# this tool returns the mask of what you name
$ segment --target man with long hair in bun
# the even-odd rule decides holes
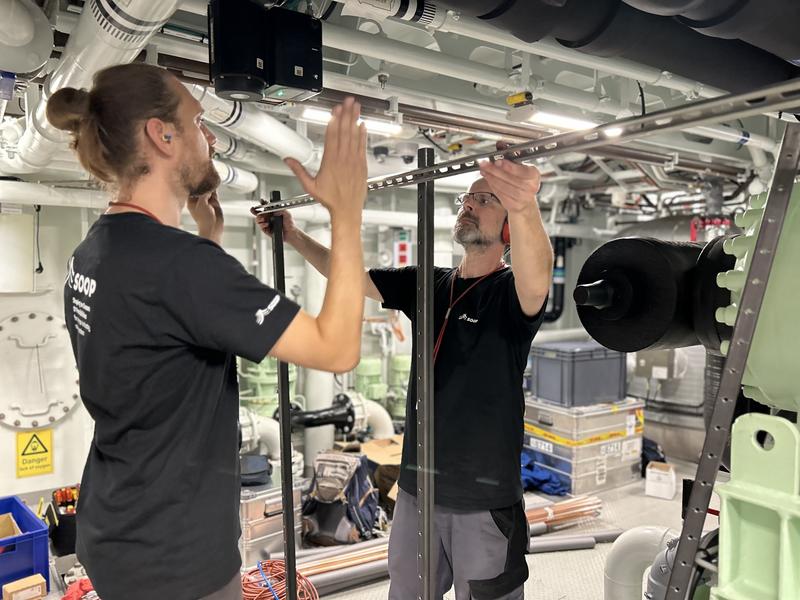
[[[221,181],[210,159],[215,139],[203,123],[201,106],[172,74],[151,65],[129,63],[97,72],[91,91],[67,88],[56,91],[48,102],[47,117],[54,126],[73,134],[73,147],[85,169],[108,187],[113,199],[70,258],[65,286],[65,316],[80,375],[80,395],[96,426],[82,480],[77,517],[77,554],[102,600],[149,599],[153,600],[241,599],[239,539],[238,396],[235,356],[259,363],[266,355],[311,368],[339,372],[353,369],[359,358],[364,289],[360,226],[366,191],[366,132],[357,121],[361,107],[350,98],[334,109],[326,134],[325,151],[318,174],[312,178],[296,160],[285,159],[306,190],[329,209],[332,227],[331,276],[320,315],[312,318],[289,299],[257,280],[220,247],[224,216],[215,191]],[[187,205],[199,231],[198,236],[180,229],[181,213]]]

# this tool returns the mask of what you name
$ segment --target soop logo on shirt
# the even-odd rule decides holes
[[[97,283],[95,279],[81,274],[75,271],[74,264],[74,257],[72,257],[69,262],[69,267],[67,279],[67,286],[76,292],[81,293],[90,298],[95,292],[97,288]]]
[[[266,308],[257,310],[255,314],[257,324],[260,326],[264,323],[265,317],[269,315],[274,309],[280,301],[280,296],[276,295]]]

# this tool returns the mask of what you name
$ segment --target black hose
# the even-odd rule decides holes
[[[550,310],[545,312],[543,318],[544,322],[553,322],[559,319],[563,313],[564,301],[565,276],[567,239],[562,237],[556,237],[554,240],[554,264],[553,281],[551,294],[552,302]]]

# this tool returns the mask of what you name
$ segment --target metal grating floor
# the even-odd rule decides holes
[[[596,549],[532,555],[528,557],[530,576],[525,587],[525,600],[603,600],[603,575],[605,559],[611,548],[611,544],[599,544]],[[614,490],[596,494],[605,501],[602,518],[562,531],[566,534],[617,527],[625,530],[642,525],[658,525],[667,526],[679,531],[681,526],[680,511],[680,477],[693,477],[696,466],[688,463],[673,462],[678,471],[679,491],[675,498],[670,501],[644,496],[644,481]],[[352,589],[324,596],[325,600],[386,600],[388,592],[388,579]],[[717,527],[716,518],[708,518],[707,528]],[[454,600],[453,591],[445,595],[445,600]]]

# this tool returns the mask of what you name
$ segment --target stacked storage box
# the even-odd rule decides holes
[[[537,465],[548,470],[569,487],[571,494],[586,494],[627,484],[642,477],[640,468],[644,417],[644,403],[638,400],[625,400],[626,370],[626,355],[605,348],[593,341],[536,344],[531,348],[529,395],[526,401],[525,426],[525,445]]]
[[[526,401],[524,445],[533,456],[536,465],[551,472],[569,487],[570,493],[580,495],[621,486],[641,479],[641,455],[644,420],[644,403],[638,400],[628,400],[616,403],[570,408],[562,407],[530,397]]]
[[[283,532],[281,488],[279,482],[272,485],[244,488],[241,492],[240,508],[241,534],[239,545],[243,568],[252,568],[260,561],[277,552],[283,552]],[[308,485],[307,480],[295,481],[294,496],[294,516],[295,538],[299,543],[301,532],[301,488]]]

